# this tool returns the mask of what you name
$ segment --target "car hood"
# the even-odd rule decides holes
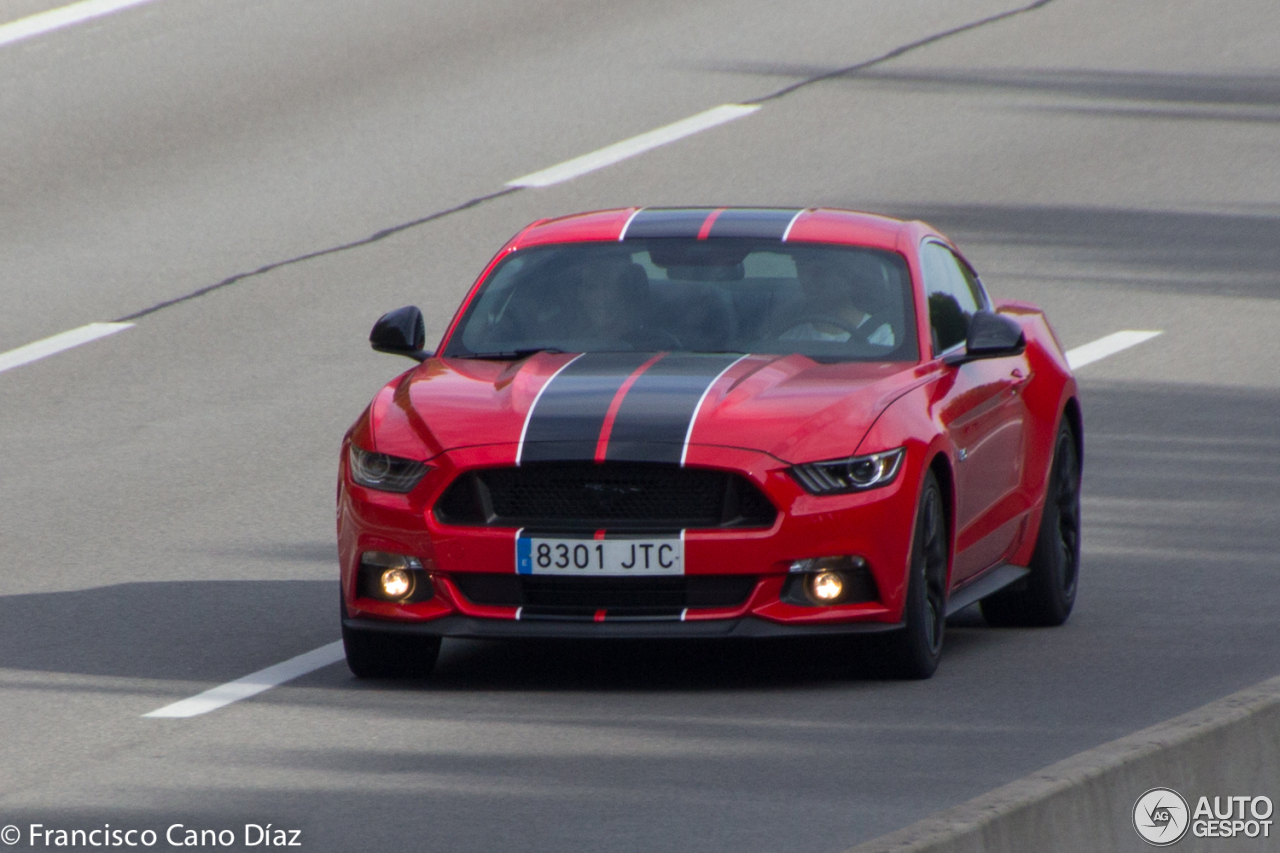
[[[914,365],[899,363],[818,363],[804,356],[619,353],[560,354],[542,353],[514,362],[432,358],[383,390],[371,408],[372,425],[378,451],[415,458],[429,457],[448,450],[485,445],[510,445],[517,461],[581,459],[680,462],[688,444],[733,447],[763,452],[790,463],[851,455],[875,419],[895,399],[919,381]]]

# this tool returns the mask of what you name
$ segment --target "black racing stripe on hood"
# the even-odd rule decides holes
[[[635,215],[626,230],[625,239],[693,237],[697,237],[704,222],[714,210],[705,208],[693,208],[689,209],[644,209]]]
[[[637,369],[652,357],[652,353],[632,352],[602,352],[583,354],[550,380],[530,412],[520,457],[521,462],[568,460],[592,460],[608,409],[625,380]]]
[[[638,377],[622,401],[614,421],[606,453],[607,460],[680,463],[685,439],[697,407],[708,387],[726,368],[742,357],[737,354],[672,354],[659,361]]]
[[[712,225],[708,237],[713,238],[752,238],[781,240],[788,226],[799,211],[795,210],[761,209],[729,209],[722,212]]]

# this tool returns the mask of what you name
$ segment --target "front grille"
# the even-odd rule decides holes
[[[608,618],[678,616],[685,608],[736,607],[744,603],[756,584],[755,576],[732,575],[637,578],[587,578],[478,573],[454,575],[450,578],[468,600],[478,605],[523,607],[523,618],[593,618],[603,610]]]
[[[519,467],[484,469],[463,474],[443,493],[434,510],[439,521],[448,524],[539,528],[545,530],[672,530],[696,528],[770,527],[776,519],[776,509],[751,481],[729,472],[645,463],[616,463],[568,462],[564,463],[533,463]]]

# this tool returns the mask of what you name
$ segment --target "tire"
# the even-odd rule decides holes
[[[347,664],[352,673],[359,678],[426,678],[434,668],[441,646],[441,638],[408,634],[370,631],[350,628],[344,625],[341,630]]]
[[[1074,432],[1065,418],[1058,431],[1043,513],[1032,558],[1029,564],[1030,573],[1024,581],[983,600],[980,608],[988,624],[1000,627],[1058,626],[1064,623],[1071,613],[1077,592],[1080,557],[1080,485],[1081,469]]]
[[[950,549],[947,523],[941,491],[934,475],[931,471],[926,477],[920,495],[909,564],[908,588],[904,610],[904,628],[884,636],[887,674],[900,679],[924,679],[933,676],[940,658],[945,625],[946,583]]]

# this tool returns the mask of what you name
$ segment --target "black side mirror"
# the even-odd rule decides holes
[[[375,351],[406,356],[421,362],[433,354],[423,349],[425,342],[425,323],[421,311],[415,306],[407,306],[385,314],[376,321],[369,337],[370,344]]]
[[[986,310],[980,310],[975,312],[970,321],[964,353],[948,356],[945,360],[947,364],[958,365],[972,360],[1018,355],[1024,351],[1026,346],[1025,336],[1019,323],[1010,317]]]

